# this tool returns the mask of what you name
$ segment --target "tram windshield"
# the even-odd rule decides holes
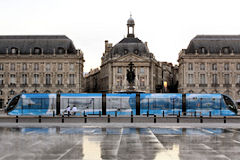
[[[16,106],[17,105],[21,95],[18,95],[16,96],[12,99],[10,101],[6,109],[6,112],[9,112],[13,110]]]
[[[232,99],[229,97],[225,95],[222,95],[225,103],[230,110],[236,113],[237,113],[237,108]]]

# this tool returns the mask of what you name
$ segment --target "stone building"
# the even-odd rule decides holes
[[[83,85],[83,54],[81,50],[76,50],[72,42],[68,37],[59,35],[60,36],[0,36],[0,108],[4,106],[9,98],[17,94],[24,93],[59,93],[63,92],[65,93],[82,92],[83,90],[82,83]]]
[[[178,73],[179,86],[178,90],[182,93],[220,93],[224,94],[229,95],[235,100],[239,99],[240,95],[240,35],[199,35],[192,39],[187,49],[183,49],[179,54],[178,63],[179,61],[179,75]]]
[[[127,22],[127,37],[123,38],[120,42],[113,46],[113,45],[106,40],[105,43],[105,51],[102,56],[100,70],[94,73],[89,73],[86,77],[86,84],[90,84],[90,81],[97,77],[97,80],[95,79],[96,84],[88,85],[91,88],[88,88],[84,91],[106,92],[110,93],[119,92],[124,92],[128,91],[129,85],[127,78],[127,71],[129,68],[129,64],[131,61],[134,65],[135,75],[136,75],[134,84],[133,85],[135,91],[139,92],[143,92],[150,93],[157,92],[168,91],[168,86],[163,91],[163,80],[169,81],[168,85],[170,85],[171,80],[167,79],[172,77],[172,65],[168,63],[162,63],[157,61],[154,56],[149,50],[147,43],[142,42],[139,38],[135,37],[134,29],[135,23],[132,17],[130,17]],[[165,66],[163,70],[161,69]],[[91,86],[95,88],[94,90]],[[164,78],[161,76],[164,75]]]

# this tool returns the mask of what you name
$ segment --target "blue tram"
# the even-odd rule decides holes
[[[231,115],[237,115],[237,108],[234,102],[229,96],[221,94],[179,94],[170,93],[166,94],[150,93],[133,93],[129,94],[125,93],[116,94],[89,93],[71,93],[55,94],[35,93],[33,94],[21,94],[14,97],[10,100],[6,108],[6,112],[10,115],[52,115],[54,111],[57,114],[65,114],[66,108],[67,106],[73,107],[73,106],[77,107],[77,115],[88,114],[99,114],[99,112],[112,115],[116,113],[116,111],[118,115],[129,115],[132,113],[136,115],[143,114],[154,114],[159,115],[163,114],[163,110],[166,115],[174,115],[179,114],[190,115],[194,114],[201,115],[209,115],[211,111],[212,116],[222,115],[226,116]]]

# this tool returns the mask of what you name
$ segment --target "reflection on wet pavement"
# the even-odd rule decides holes
[[[205,128],[96,128],[72,128],[57,127],[53,128],[0,128],[0,160],[25,159],[91,159],[143,159],[150,160],[154,159],[161,160],[176,160],[180,159],[189,160],[218,159],[222,160],[239,159],[240,155],[240,130],[231,128],[227,129]]]

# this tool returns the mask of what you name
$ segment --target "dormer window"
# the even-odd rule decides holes
[[[12,48],[11,49],[11,53],[13,54],[17,54],[18,50],[18,49],[14,47]]]
[[[58,53],[60,54],[64,54],[65,50],[64,48],[60,47],[58,47]]]
[[[139,52],[138,48],[137,50],[136,48],[134,51],[135,54],[138,54]]]
[[[41,52],[41,48],[35,47],[34,50],[34,54],[40,54]]]
[[[200,53],[205,54],[206,52],[206,51],[205,47],[201,47],[200,49]]]
[[[230,53],[230,48],[228,47],[223,47],[222,50],[223,53],[226,54]]]

